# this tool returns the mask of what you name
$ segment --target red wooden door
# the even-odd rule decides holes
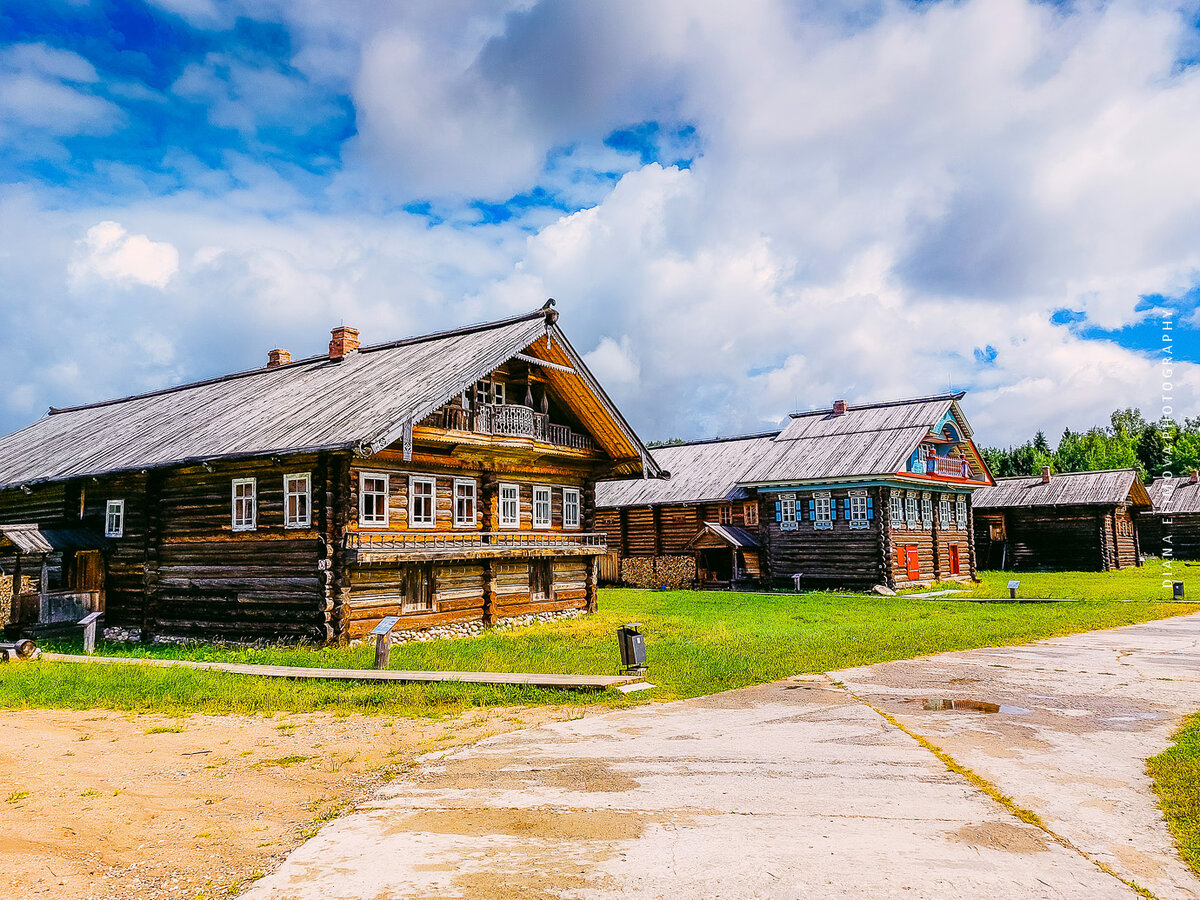
[[[951,575],[956,576],[960,574],[959,546],[955,544],[951,544],[948,548],[949,554],[949,570]]]
[[[909,580],[916,580],[920,578],[920,572],[918,550],[917,545],[910,545],[905,548],[905,561],[907,572],[907,576]]]

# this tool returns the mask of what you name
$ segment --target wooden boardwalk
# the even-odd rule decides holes
[[[96,663],[122,665],[145,665],[161,667],[183,667],[228,672],[234,674],[278,678],[404,683],[455,682],[492,685],[523,685],[548,688],[583,690],[603,690],[644,681],[643,675],[592,675],[484,672],[418,671],[320,668],[129,657],[114,657],[43,653],[40,658],[45,661],[75,663]]]

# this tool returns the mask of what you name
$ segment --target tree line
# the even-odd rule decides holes
[[[1057,447],[1052,449],[1043,431],[1039,431],[1031,441],[1005,449],[986,447],[980,451],[995,477],[1038,475],[1044,466],[1049,466],[1053,472],[1072,472],[1127,468],[1136,468],[1144,481],[1156,478],[1167,472],[1180,476],[1200,467],[1200,416],[1184,419],[1181,424],[1170,419],[1147,422],[1136,407],[1112,412],[1109,425],[1093,427],[1085,432],[1075,432],[1065,428]]]

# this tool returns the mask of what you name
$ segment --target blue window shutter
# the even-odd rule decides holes
[[[830,517],[831,521],[836,520],[837,518],[837,499],[830,499]]]
[[[874,516],[873,509],[873,498],[868,496],[867,501],[867,516],[868,520],[873,520]]]
[[[777,500],[775,504],[775,519],[778,523],[782,521],[782,502]]]
[[[815,520],[815,500],[811,499],[808,501],[809,513],[809,520]]]

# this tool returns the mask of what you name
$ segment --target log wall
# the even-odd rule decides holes
[[[803,576],[802,584],[817,587],[839,585],[866,587],[885,581],[886,575],[880,551],[880,500],[878,487],[868,490],[874,501],[874,518],[866,529],[853,529],[841,515],[842,501],[849,495],[846,490],[831,490],[832,499],[839,503],[838,517],[829,530],[817,530],[808,518],[798,521],[796,530],[784,530],[775,519],[775,496],[765,494],[760,509],[760,538],[764,543],[762,564],[770,581],[778,586],[791,587],[794,573]],[[800,490],[796,492],[798,507],[812,497],[812,491]]]
[[[1160,557],[1166,557],[1166,551],[1170,550],[1170,558],[1186,560],[1200,560],[1200,514],[1177,514],[1166,516],[1151,514],[1140,514],[1136,516],[1140,548],[1144,554]]]

